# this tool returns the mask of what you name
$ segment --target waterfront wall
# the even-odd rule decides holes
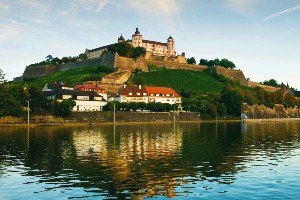
[[[116,122],[170,122],[174,121],[174,113],[172,112],[151,112],[147,113],[139,112],[117,112],[116,115]],[[83,112],[73,112],[66,120],[71,123],[81,122],[94,123],[108,122],[112,122],[114,121],[112,112],[91,112],[87,113]],[[199,120],[198,117],[198,113],[175,113],[175,121],[195,121]]]
[[[274,108],[268,108],[263,105],[255,105],[251,106],[245,103],[242,105],[242,109],[241,111],[242,113],[246,112],[247,114],[247,118],[250,119],[266,119],[285,118],[299,118],[300,116],[300,110],[297,106],[294,108],[284,108],[284,106],[280,104],[275,104]]]
[[[199,121],[198,113],[185,113],[161,112],[151,112],[147,113],[139,112],[116,112],[116,122],[173,122],[175,118],[175,122],[182,121]],[[30,117],[30,124],[52,124],[75,123],[110,123],[114,121],[113,112],[73,112],[69,117],[65,118],[59,118],[51,116],[34,116]],[[9,117],[0,117],[0,124],[27,124],[27,117],[13,117],[7,116]]]

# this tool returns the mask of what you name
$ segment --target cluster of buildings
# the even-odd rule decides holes
[[[73,111],[102,111],[104,106],[110,101],[118,101],[122,103],[140,102],[149,103],[165,103],[173,105],[177,104],[181,106],[181,96],[176,93],[172,88],[165,87],[135,86],[128,86],[124,85],[120,87],[116,95],[108,95],[106,91],[100,87],[95,83],[86,83],[77,85],[73,87],[67,87],[61,82],[47,83],[42,90],[48,99],[55,99],[59,101],[67,99],[71,99],[76,102],[76,106],[73,107]],[[146,51],[145,59],[150,59],[151,56],[162,57],[172,59],[183,60],[179,62],[186,62],[184,55],[185,54],[176,56],[175,45],[175,41],[170,34],[166,43],[143,39],[140,32],[137,27],[131,39],[125,40],[122,34],[118,39],[118,43],[126,42],[132,45],[132,47],[144,47]],[[101,82],[104,84],[110,84],[118,86],[125,82],[131,76],[131,71],[127,70],[123,70],[104,76]],[[85,53],[88,59],[98,58],[105,52],[106,52],[109,45],[104,46],[93,49],[86,49]]]
[[[137,27],[136,30],[134,34],[132,35],[132,39],[130,40],[125,40],[121,33],[121,35],[118,39],[118,43],[125,42],[129,43],[130,44],[134,47],[143,47],[145,48],[147,53],[153,55],[161,56],[174,57],[176,56],[175,45],[175,41],[172,37],[171,34],[168,38],[166,43],[143,39],[141,34]],[[88,59],[99,58],[106,50],[107,52],[107,47],[110,45],[105,45],[107,46],[104,46],[89,50],[90,49],[86,49],[85,54],[86,54]]]
[[[177,93],[171,88],[165,87],[160,87],[140,86],[142,85],[134,86],[128,86],[124,85],[119,89],[118,93],[113,96],[108,96],[107,92],[96,84],[86,83],[80,84],[73,87],[74,88],[65,86],[62,82],[55,82],[46,84],[42,90],[47,99],[55,99],[59,101],[70,99],[74,100],[76,104],[71,111],[102,111],[104,106],[110,101],[118,101],[122,103],[129,103],[133,102],[136,103],[140,102],[149,103],[151,102],[156,103],[165,103],[169,104],[174,105],[174,104],[181,105],[181,96]]]

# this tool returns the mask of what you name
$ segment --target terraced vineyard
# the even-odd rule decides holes
[[[174,69],[170,70],[166,69],[165,70],[142,73],[135,74],[132,80],[134,82],[138,80],[142,80],[145,85],[154,86],[166,86],[171,87],[176,90],[184,89],[193,92],[201,92],[216,93],[220,93],[224,87],[224,83],[222,83],[215,78],[208,74],[203,72]]]
[[[83,81],[92,80],[99,80],[100,82],[101,78],[106,74],[103,72],[99,72],[99,67],[95,66],[90,66],[92,67],[87,67],[75,69],[72,69],[54,73],[46,76],[30,79],[24,81],[30,85],[36,86],[41,88],[47,83],[53,82],[56,81],[60,81],[64,82],[67,86],[72,86],[76,84],[82,83]]]

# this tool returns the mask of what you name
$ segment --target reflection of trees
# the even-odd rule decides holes
[[[26,129],[15,129],[9,128],[1,129],[0,138],[0,173],[6,166],[23,164],[29,168],[26,175],[42,177],[37,181],[47,183],[57,183],[53,186],[49,184],[49,190],[56,187],[67,188],[79,187],[91,195],[103,194],[120,199],[124,199],[130,196],[134,199],[141,199],[145,197],[154,197],[160,194],[171,198],[176,195],[176,188],[182,186],[191,181],[210,181],[227,184],[235,180],[235,174],[246,168],[246,163],[258,158],[252,155],[257,155],[261,152],[270,157],[285,156],[293,149],[298,146],[300,123],[276,124],[247,124],[247,128],[241,127],[240,123],[181,124],[174,124],[131,125],[117,125],[115,134],[112,126],[90,127],[74,127],[64,128],[60,127],[32,128],[29,133]],[[14,161],[8,161],[9,156],[15,157]],[[193,180],[188,179],[193,176]]]

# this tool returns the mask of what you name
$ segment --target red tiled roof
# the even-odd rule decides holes
[[[137,97],[148,96],[146,95],[142,95],[145,93],[147,94],[146,90],[144,86],[122,86],[119,91],[118,94],[119,95],[124,95],[128,96]],[[129,95],[129,93],[132,93],[132,95]],[[138,94],[139,92],[139,96]]]
[[[173,95],[178,98],[182,97],[171,88],[167,87],[155,87],[145,86],[145,88],[147,92],[148,96],[150,96],[150,94],[160,94],[161,97],[161,94],[165,94],[164,95],[168,94]]]
[[[104,93],[106,93],[105,89],[103,89],[97,86],[98,85],[90,84],[81,84],[77,85],[73,88],[77,90],[90,91],[94,91]]]

